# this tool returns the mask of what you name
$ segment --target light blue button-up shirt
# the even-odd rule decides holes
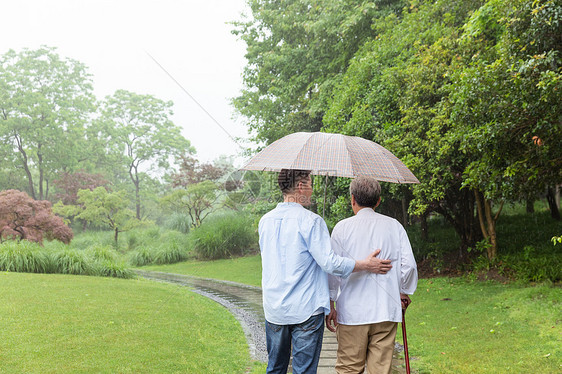
[[[323,219],[318,215],[306,209],[298,203],[286,202],[278,204],[276,208],[264,215],[259,224],[259,239],[262,261],[262,281],[263,303],[266,321],[281,325],[296,324],[304,322],[319,310],[329,314],[329,290],[327,272],[346,279],[351,273],[355,265],[355,260],[338,256],[331,249],[329,232]]]

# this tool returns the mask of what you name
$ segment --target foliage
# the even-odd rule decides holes
[[[0,242],[7,239],[25,239],[41,243],[43,242],[43,238],[59,240],[67,244],[72,240],[73,236],[72,230],[66,226],[61,218],[54,215],[51,209],[51,203],[48,201],[35,201],[24,192],[13,190],[0,191]]]
[[[54,271],[53,261],[49,253],[36,243],[35,243],[24,240],[17,242],[12,241],[8,242],[0,243],[0,271],[20,272],[39,273],[50,273]]]
[[[181,232],[185,234],[189,233],[190,229],[192,225],[191,221],[191,217],[187,213],[173,212],[168,215],[166,220],[164,224],[167,228]]]
[[[32,198],[42,200],[48,198],[48,184],[61,170],[74,170],[82,158],[87,158],[85,132],[85,127],[93,108],[94,97],[92,93],[91,75],[83,64],[74,60],[60,57],[53,48],[43,46],[36,50],[23,49],[20,53],[11,50],[0,57],[0,154],[5,153],[4,159],[9,167],[24,175],[27,182],[27,191]]]
[[[190,234],[190,239],[192,240],[194,253],[199,257],[205,259],[217,259],[238,256],[251,252],[257,248],[257,230],[252,224],[252,217],[238,213],[226,213],[228,214],[218,215],[212,217],[199,227],[195,228]]]
[[[177,242],[171,242],[171,245],[162,246],[155,252],[154,256],[153,263],[158,264],[171,264],[179,262],[184,261],[189,258],[189,253],[188,248],[183,247],[179,246]]]
[[[185,187],[205,181],[210,181],[217,182],[231,169],[226,165],[216,165],[212,163],[202,163],[193,156],[189,154],[182,154],[178,172],[172,174],[172,185],[175,187]]]
[[[194,184],[190,184],[185,188],[175,189],[161,199],[161,204],[168,209],[174,212],[187,214],[193,227],[199,227],[207,216],[220,207],[216,205],[219,197],[218,193],[219,187],[216,183],[209,180],[207,180]]]
[[[126,264],[114,261],[106,260],[102,260],[95,263],[96,271],[97,275],[104,277],[109,277],[127,279],[131,279],[136,277],[132,270],[128,268]]]
[[[72,248],[61,244],[51,245],[47,248],[26,240],[22,240],[18,242],[5,242],[0,244],[0,271],[39,273],[52,273],[99,276],[126,278],[131,278],[135,275],[123,264],[119,262],[117,254],[110,247],[94,246],[86,250]]]
[[[78,202],[83,205],[83,210],[76,216],[79,218],[95,224],[107,227],[114,231],[114,237],[116,246],[118,242],[118,233],[129,230],[142,223],[134,218],[134,213],[127,208],[129,203],[126,197],[125,191],[109,192],[103,187],[98,187],[92,191],[88,190],[80,190],[78,193]]]
[[[132,266],[137,267],[148,265],[153,263],[155,255],[154,251],[147,247],[142,246],[128,253],[127,260]]]
[[[233,100],[235,108],[248,119],[250,129],[254,131],[258,142],[270,143],[287,134],[298,131],[318,131],[322,126],[322,118],[328,98],[332,95],[334,86],[356,52],[365,41],[376,36],[373,26],[377,18],[390,13],[399,13],[405,1],[383,1],[375,3],[371,1],[357,0],[336,1],[332,0],[305,2],[295,0],[279,1],[251,0],[249,4],[252,14],[251,19],[235,22],[235,33],[247,44],[246,58],[248,62],[243,75],[245,87],[240,96]]]
[[[81,275],[94,275],[96,271],[94,264],[86,254],[85,252],[72,249],[63,249],[53,254],[53,261],[55,265],[55,273]]]
[[[181,134],[181,129],[170,121],[172,102],[165,102],[150,95],[141,95],[123,90],[117,90],[113,96],[108,96],[102,105],[100,122],[109,138],[106,150],[120,160],[120,164],[127,165],[129,175],[135,187],[136,211],[136,218],[141,220],[141,202],[140,198],[141,166],[151,163],[156,163],[159,167],[168,168],[170,160],[182,154],[194,151],[189,142]]]
[[[72,173],[64,171],[59,174],[57,179],[53,179],[53,184],[61,191],[55,194],[55,198],[60,201],[65,205],[78,205],[78,191],[84,189],[93,190],[98,187],[107,185],[108,182],[101,173],[97,173],[93,174],[82,171],[79,171]]]
[[[562,257],[557,251],[553,250],[549,252],[544,251],[540,251],[536,248],[532,246],[525,246],[521,253],[514,254],[500,255],[499,259],[502,268],[504,272],[513,272],[514,277],[525,282],[543,282],[547,281],[558,282],[562,281]]]
[[[97,243],[88,247],[85,251],[88,255],[96,260],[103,261],[117,262],[119,255],[111,246],[98,244]]]

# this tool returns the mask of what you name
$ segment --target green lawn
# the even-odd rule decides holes
[[[206,298],[190,292],[186,288],[143,280],[128,280],[83,276],[32,274],[0,272],[0,373],[229,373],[244,373],[254,366],[249,357],[248,348],[240,325],[223,307]]]
[[[497,282],[470,282],[460,278],[421,279],[416,293],[412,298],[413,302],[406,315],[409,349],[413,358],[412,367],[423,373],[562,373],[562,335],[560,305],[562,292],[560,288],[547,285],[529,286],[514,284],[505,285]]]
[[[208,261],[189,261],[167,265],[162,265],[146,266],[139,269],[148,271],[157,271],[180,274],[190,275],[208,278],[233,281],[254,286],[261,286],[261,255],[253,255],[255,256],[242,257],[231,259]]]

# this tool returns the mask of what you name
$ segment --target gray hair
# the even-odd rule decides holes
[[[357,204],[363,207],[369,207],[374,208],[377,204],[380,198],[381,194],[381,189],[380,185],[377,180],[371,177],[360,176],[354,179],[350,184],[350,194],[353,195]]]

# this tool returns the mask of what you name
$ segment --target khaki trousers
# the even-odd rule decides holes
[[[336,368],[336,372],[339,374],[363,373],[366,365],[366,373],[371,374],[391,373],[392,361],[397,324],[396,322],[382,322],[380,323],[361,325],[345,325],[339,324],[336,331],[338,346]]]

